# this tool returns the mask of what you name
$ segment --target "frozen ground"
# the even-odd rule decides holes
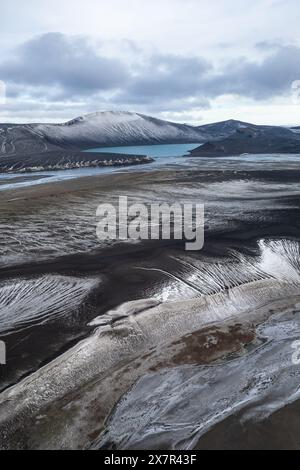
[[[240,419],[251,430],[253,420],[263,420],[299,397],[299,371],[292,361],[292,342],[300,339],[299,322],[300,285],[299,272],[299,232],[300,174],[294,156],[287,160],[267,157],[262,161],[257,159],[196,162],[131,173],[127,172],[96,176],[17,189],[6,189],[0,193],[1,253],[0,288],[2,338],[7,342],[8,365],[1,369],[0,419],[0,442],[2,448],[100,448],[104,446],[122,448],[194,448],[226,419]],[[96,208],[100,202],[115,202],[119,195],[128,195],[133,202],[204,202],[206,206],[206,237],[204,251],[186,254],[182,241],[126,243],[99,243],[96,237]]]

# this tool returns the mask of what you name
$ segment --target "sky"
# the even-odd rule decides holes
[[[300,15],[299,0],[54,0],[1,0],[0,25],[0,122],[63,122],[84,114],[107,110],[124,110],[133,111],[172,121],[197,125],[229,119],[236,119],[259,124],[300,125]],[[7,96],[3,100],[4,89]]]

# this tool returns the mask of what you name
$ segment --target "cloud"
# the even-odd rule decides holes
[[[144,99],[152,98],[159,99],[163,97],[169,98],[175,96],[179,98],[193,96],[198,92],[203,76],[213,67],[207,61],[201,58],[193,57],[182,57],[174,55],[158,55],[152,57],[147,65],[140,75],[133,78],[126,91],[130,95],[133,97],[143,96]]]
[[[31,88],[38,87],[56,90],[62,98],[67,97],[77,96],[102,90],[116,89],[124,84],[128,78],[127,70],[120,61],[116,59],[103,57],[97,53],[85,37],[71,37],[58,33],[48,33],[26,42],[15,50],[11,59],[0,63],[0,76],[10,84]]]
[[[259,100],[267,99],[285,94],[285,93],[290,92],[293,81],[300,78],[300,48],[295,46],[286,46],[277,49],[273,54],[267,56],[262,61],[256,62],[250,61],[244,58],[233,61],[226,66],[218,75],[210,77],[204,85],[207,94],[212,97],[218,96],[224,94],[234,94]]]
[[[140,103],[153,105],[160,102],[164,111],[165,103],[171,106],[174,102],[183,104],[187,102],[193,105],[197,103],[204,107],[208,106],[210,100],[225,95],[235,95],[260,101],[279,96],[290,92],[292,82],[300,78],[300,48],[295,46],[278,47],[261,60],[251,61],[243,57],[233,60],[219,68],[213,67],[212,64],[200,57],[183,57],[172,55],[159,55],[151,58],[143,70],[129,81],[128,86],[114,96],[114,102],[131,104]]]
[[[157,54],[151,56],[144,66],[137,74],[133,75],[128,85],[113,97],[112,101],[117,104],[140,105],[150,105],[152,109],[159,107],[163,110],[194,106],[205,107],[209,106],[209,102],[202,93],[201,84],[204,76],[212,69],[212,65],[203,58],[195,57],[184,57],[170,54],[166,55]]]
[[[295,45],[281,45],[276,42],[276,47],[265,47],[271,44],[257,44],[261,51],[265,51],[265,55],[250,60],[244,57],[239,57],[216,64],[196,54],[186,55],[146,51],[134,42],[124,40],[126,53],[116,56],[103,53],[106,47],[96,46],[87,36],[70,36],[59,33],[48,33],[33,38],[14,49],[9,59],[3,59],[0,63],[0,79],[6,82],[9,101],[7,111],[17,110],[19,102],[20,112],[24,113],[26,105],[35,110],[39,104],[50,113],[51,109],[63,112],[64,106],[72,112],[76,109],[82,113],[100,109],[134,109],[143,112],[153,112],[157,114],[169,112],[187,112],[191,110],[208,109],[213,101],[222,96],[231,95],[261,101],[284,95],[289,91],[293,80],[300,80],[300,48]]]

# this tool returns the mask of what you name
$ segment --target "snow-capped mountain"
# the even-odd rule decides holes
[[[0,125],[0,156],[15,156],[66,150],[79,151],[95,147],[129,145],[140,145],[162,143],[202,143],[220,140],[230,136],[240,129],[249,127],[260,129],[268,126],[256,126],[239,121],[232,120],[195,127],[190,125],[175,123],[158,119],[141,114],[130,112],[120,112],[111,111],[95,113],[83,116],[62,124],[28,124],[20,125],[6,124]]]
[[[173,123],[157,119],[140,114],[128,112],[101,112],[80,117],[64,124],[60,125],[38,125],[35,129],[38,133],[48,140],[58,145],[63,146],[69,145],[86,148],[97,145],[119,145],[157,143],[186,142],[194,142],[203,141],[205,137],[200,129],[191,126]]]
[[[214,137],[199,128],[184,124],[179,124],[161,120],[144,115],[130,112],[100,112],[76,118],[71,121],[61,124],[48,124],[0,125],[0,155],[15,155],[21,153],[40,152],[65,149],[72,149],[81,150],[99,146],[130,145],[164,143],[200,143]]]

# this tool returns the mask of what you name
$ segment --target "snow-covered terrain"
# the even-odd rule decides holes
[[[76,145],[82,147],[88,147],[92,145],[110,145],[114,144],[119,145],[134,144],[184,142],[196,142],[205,140],[205,136],[200,129],[191,126],[173,123],[157,119],[140,114],[127,112],[102,112],[80,117],[65,124],[59,125],[40,125],[36,127],[36,131],[47,139],[59,145]]]
[[[108,111],[82,116],[65,123],[57,124],[0,124],[0,151],[1,167],[14,168],[16,164],[24,169],[23,163],[26,159],[34,157],[35,163],[29,167],[45,169],[45,155],[52,158],[47,163],[47,168],[55,168],[59,159],[55,154],[64,151],[79,153],[83,150],[100,147],[135,145],[206,143],[220,141],[228,138],[249,128],[256,132],[267,132],[279,136],[289,134],[290,138],[297,139],[296,133],[284,128],[268,126],[258,126],[235,120],[231,120],[199,126],[175,123],[132,112]],[[67,167],[87,166],[87,162],[80,164],[70,154]],[[15,160],[7,163],[5,157]]]
[[[236,131],[236,127],[244,124],[237,121],[231,121],[196,127],[185,124],[179,124],[161,120],[141,114],[126,112],[109,111],[91,114],[77,118],[66,123],[58,124],[28,124],[20,125],[6,124],[0,125],[0,155],[12,155],[38,153],[65,149],[80,150],[100,146],[129,145],[141,145],[161,143],[200,143],[230,135]]]

